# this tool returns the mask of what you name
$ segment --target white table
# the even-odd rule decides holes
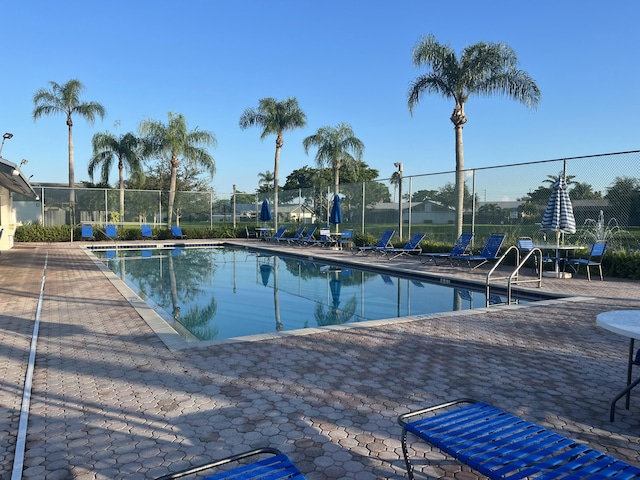
[[[545,244],[536,244],[532,246],[543,251],[555,251],[555,269],[552,273],[551,271],[543,272],[543,275],[547,277],[562,278],[570,278],[572,277],[571,273],[565,272],[569,252],[572,251],[584,248],[583,246],[577,245],[567,245]],[[559,271],[559,260],[564,260],[562,272]],[[564,252],[562,259],[560,256],[560,252]]]
[[[629,409],[631,390],[640,383],[640,376],[632,382],[632,371],[634,363],[634,343],[636,339],[640,339],[640,310],[618,310],[601,313],[597,316],[596,323],[603,328],[620,335],[630,338],[627,372],[627,387],[618,394],[611,403],[610,412],[610,421],[614,421],[615,409],[616,402],[626,395],[626,409]]]
[[[258,238],[262,238],[266,237],[270,234],[273,229],[274,228],[268,227],[256,227],[255,230],[257,234]]]

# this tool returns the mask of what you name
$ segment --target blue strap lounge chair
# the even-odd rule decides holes
[[[331,232],[329,228],[320,228],[320,238],[318,239],[313,238],[306,243],[307,245],[311,245],[323,247],[328,247],[336,245],[336,238],[332,237]]]
[[[286,230],[286,227],[279,227],[277,231],[272,235],[270,236],[266,236],[262,237],[263,240],[268,241],[276,241],[280,238],[282,237]]]
[[[117,227],[114,225],[106,225],[105,228],[105,233],[107,237],[112,240],[117,240],[119,237],[117,231]]]
[[[455,255],[450,257],[450,260],[458,262],[465,261],[470,268],[474,262],[476,264],[473,268],[477,268],[492,260],[497,260],[500,249],[504,241],[505,235],[503,234],[492,234],[487,240],[481,252],[476,255]]]
[[[188,236],[184,235],[182,231],[180,226],[175,225],[171,227],[172,237],[174,239],[186,239],[187,237]]]
[[[284,236],[277,240],[281,241],[285,241],[289,243],[295,242],[299,240],[304,236],[304,232],[306,227],[302,226],[295,233],[292,237],[284,237]]]
[[[583,479],[640,478],[640,469],[590,447],[485,403],[469,399],[460,399],[401,415],[397,421],[402,427],[401,443],[409,480],[415,479],[407,445],[407,433],[411,434],[491,479],[522,478],[550,478]]]
[[[413,235],[407,243],[401,248],[385,248],[380,252],[391,259],[406,255],[416,255],[421,253],[422,251],[420,244],[426,235],[427,234],[422,233],[418,233]]]
[[[91,225],[82,225],[81,230],[81,239],[84,240],[95,240],[94,234],[93,233],[93,229]]]
[[[366,256],[373,252],[379,252],[387,248],[390,248],[390,243],[392,238],[395,233],[394,230],[388,230],[383,233],[378,241],[375,245],[371,246],[355,246],[352,251],[355,256],[360,254]]]
[[[221,459],[217,461],[160,477],[156,480],[172,480],[208,470],[215,471],[216,468],[231,464],[238,463],[237,467],[208,476],[204,480],[224,480],[228,479],[243,480],[269,479],[276,480],[282,479],[299,480],[306,479],[286,455],[273,448],[261,448]],[[251,463],[244,463],[245,460],[254,456],[256,460]]]
[[[315,239],[314,235],[317,229],[317,227],[311,227],[307,234],[302,237],[294,243],[298,243],[300,245],[308,245],[312,244],[315,240]]]
[[[338,245],[341,249],[350,248],[352,244],[354,232],[351,230],[346,230],[341,233],[341,234],[338,240]]]
[[[426,253],[420,253],[420,261],[425,264],[431,262],[433,262],[437,267],[439,259],[445,259],[451,263],[451,256],[457,256],[464,255],[472,241],[474,234],[472,233],[462,233],[459,237],[450,252]]]
[[[597,242],[593,244],[588,258],[572,258],[567,261],[568,265],[577,273],[580,266],[583,265],[585,266],[589,282],[591,280],[590,267],[598,267],[601,282],[603,280],[602,261],[606,248],[606,242]]]
[[[141,225],[141,233],[143,240],[150,239],[155,239],[156,237],[153,233],[150,225]]]

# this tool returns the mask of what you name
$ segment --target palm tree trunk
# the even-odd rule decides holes
[[[120,203],[119,210],[119,222],[124,222],[124,192],[125,194],[124,183],[123,166],[122,162],[119,162],[119,199]]]
[[[174,205],[176,190],[178,161],[176,157],[172,155],[171,164],[171,169],[170,186],[168,204],[167,221],[167,225],[170,227],[172,224],[173,209]]]
[[[67,122],[68,128],[68,166],[70,195],[69,199],[70,207],[70,215],[71,225],[75,225],[76,221],[75,214],[75,201],[74,158],[74,150],[72,132],[72,124],[69,118]]]
[[[276,146],[274,164],[274,223],[274,227],[276,231],[278,228],[278,189],[279,167],[279,162],[281,149],[283,145],[283,141],[282,134],[278,133],[276,140]]]
[[[456,210],[456,218],[455,222],[456,234],[455,238],[457,238],[462,234],[464,206],[464,160],[463,137],[462,133],[464,124],[467,120],[464,110],[464,104],[457,103],[450,119],[454,125],[455,137],[456,173],[456,191],[457,195]]]

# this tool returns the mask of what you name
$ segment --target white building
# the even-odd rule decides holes
[[[9,249],[13,247],[15,230],[17,225],[15,210],[13,204],[13,194],[18,193],[37,200],[38,196],[34,191],[28,181],[21,172],[18,166],[0,157],[0,251]]]

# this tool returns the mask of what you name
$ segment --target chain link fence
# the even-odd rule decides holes
[[[465,170],[464,232],[475,232],[476,243],[482,242],[491,233],[505,233],[511,240],[524,235],[543,241],[540,222],[551,193],[553,180],[565,173],[578,231],[565,240],[575,243],[592,243],[596,240],[607,240],[613,248],[638,250],[640,245],[640,151],[633,151]],[[455,240],[456,192],[454,171],[392,178],[368,182],[339,185],[343,221],[339,230],[349,229],[377,237],[385,230],[393,228],[403,241],[414,233],[425,233],[427,241],[451,243]],[[118,189],[60,188],[33,186],[40,199],[36,201],[14,194],[17,222],[24,224],[36,223],[48,226],[88,223],[99,225],[114,224],[125,227],[146,224],[157,226],[166,225],[168,191],[126,190],[122,198]],[[228,192],[176,192],[175,217],[181,225],[213,228],[219,225],[250,228],[264,224],[258,219],[261,202],[267,198],[279,225],[295,229],[302,224],[328,225],[334,187],[321,186],[308,189],[284,190],[279,193],[279,205],[274,209],[272,195]]]

